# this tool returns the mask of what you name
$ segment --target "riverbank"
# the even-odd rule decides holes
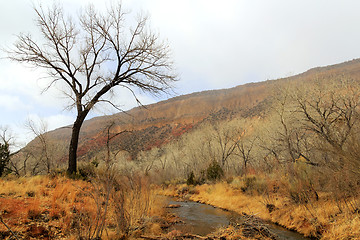
[[[240,188],[235,187],[230,183],[223,182],[214,184],[206,184],[197,186],[177,185],[171,185],[158,191],[159,194],[187,198],[192,201],[195,201],[215,206],[220,208],[230,210],[242,214],[254,215],[260,218],[280,225],[288,229],[296,231],[306,236],[322,239],[360,239],[360,220],[358,212],[351,212],[344,209],[340,212],[338,203],[328,198],[325,194],[319,193],[319,197],[317,201],[300,204],[295,204],[288,196],[283,196],[279,193],[264,194],[246,193]]]
[[[209,239],[206,237],[182,232],[170,228],[181,220],[178,217],[168,212],[168,199],[156,194],[145,177],[119,178],[119,183],[113,179],[111,184],[117,188],[111,191],[107,189],[108,181],[103,182],[99,176],[90,180],[76,180],[61,176],[36,176],[32,177],[10,178],[0,178],[0,239],[66,239],[70,240],[81,239],[111,239],[115,240],[124,239],[172,240],[177,239]],[[220,229],[211,239],[221,239],[221,236],[236,234],[237,228]],[[103,228],[103,234],[98,238],[93,237]],[[123,184],[131,180],[131,187],[117,184]],[[245,239],[243,238],[231,238],[235,239]]]
[[[167,201],[157,194],[180,197],[233,211],[240,214],[253,215],[262,219],[267,220],[297,231],[307,236],[314,236],[323,239],[360,239],[360,224],[359,211],[349,211],[350,207],[344,206],[344,202],[336,202],[323,193],[318,193],[318,200],[300,204],[296,204],[293,199],[285,195],[280,191],[261,194],[255,191],[246,191],[236,185],[236,179],[229,183],[224,182],[194,186],[180,185],[170,185],[164,188],[152,186],[145,177],[133,176],[132,178],[121,176],[112,181],[113,190],[106,190],[109,185],[106,177],[101,180],[100,176],[89,181],[75,180],[60,176],[39,176],[24,178],[0,179],[0,239],[14,239],[15,234],[21,239],[25,238],[42,239],[76,239],[96,233],[100,228],[98,224],[104,223],[102,239],[118,239],[122,236],[129,239],[142,239],[146,236],[161,237],[166,240],[185,235],[175,231],[168,231],[168,227],[178,220],[174,217],[166,214],[166,208]],[[234,235],[241,231],[233,226],[218,231],[217,237]],[[348,198],[345,203],[350,206],[354,200]],[[123,185],[129,183],[130,178],[132,186]],[[124,219],[123,213],[129,214]]]
[[[169,208],[169,211],[179,217],[182,222],[181,224],[176,224],[172,227],[184,233],[189,233],[208,237],[208,239],[266,239],[289,240],[310,240],[297,233],[262,220],[256,216],[244,214],[238,214],[232,211],[225,210],[209,205],[191,201],[175,199],[170,197],[170,204],[177,207]]]

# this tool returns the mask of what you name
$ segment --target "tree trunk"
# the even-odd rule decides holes
[[[79,114],[78,115],[73,125],[71,139],[69,147],[69,156],[68,169],[67,171],[69,175],[76,173],[77,169],[77,153],[79,137],[81,127],[87,115],[88,111],[84,111]]]

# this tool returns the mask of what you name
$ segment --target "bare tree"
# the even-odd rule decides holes
[[[242,135],[238,141],[236,141],[237,152],[235,152],[235,155],[239,156],[243,161],[243,172],[246,176],[247,172],[247,168],[253,157],[252,156],[252,151],[255,143],[257,139],[257,137],[255,137],[247,139],[242,139],[243,137]],[[244,133],[245,135],[245,131],[244,129]]]
[[[153,33],[148,26],[148,18],[140,15],[136,19],[134,26],[126,27],[128,23],[126,19],[129,14],[122,9],[122,4],[113,5],[104,13],[99,13],[93,6],[89,6],[76,18],[65,15],[62,6],[54,5],[46,10],[42,6],[33,8],[37,15],[36,23],[44,40],[40,43],[29,34],[20,34],[14,48],[8,51],[9,59],[47,70],[51,80],[44,90],[51,88],[56,84],[60,84],[62,91],[70,101],[69,108],[75,108],[77,115],[72,128],[72,134],[69,149],[69,160],[68,173],[71,174],[77,171],[77,152],[80,130],[83,123],[88,114],[98,102],[105,102],[118,109],[119,105],[113,101],[112,96],[116,95],[115,89],[123,88],[128,89],[133,95],[137,102],[140,103],[134,90],[139,89],[154,94],[168,93],[172,88],[171,83],[176,80],[169,54],[169,48],[167,44],[159,39],[158,34]]]
[[[321,137],[333,147],[336,149],[342,149],[347,140],[354,125],[358,119],[356,116],[357,112],[356,111],[359,103],[357,93],[348,92],[346,98],[334,90],[332,91],[324,91],[320,87],[316,90],[319,91],[313,95],[312,99],[309,99],[309,96],[297,98],[299,110],[303,115],[307,129],[317,134]]]
[[[292,97],[290,92],[288,88],[286,88],[275,98],[275,107],[274,109],[278,116],[280,121],[281,126],[279,131],[277,133],[276,141],[282,146],[287,154],[286,159],[290,159],[292,163],[298,158],[298,154],[296,150],[296,142],[293,138],[297,136],[297,130],[294,126],[294,124],[297,120],[293,118],[293,111],[291,106],[292,102]]]
[[[220,161],[221,167],[225,167],[226,164],[229,158],[234,152],[236,148],[237,143],[238,142],[233,139],[237,137],[237,132],[239,131],[234,131],[233,129],[221,128],[219,126],[215,125],[214,127],[213,125],[214,133],[214,141],[216,145],[219,149]]]
[[[112,122],[103,130],[106,132],[107,139],[106,137],[106,156],[105,161],[107,168],[110,168],[111,166],[114,162],[118,154],[124,150],[120,148],[120,149],[115,151],[115,152],[111,150],[110,141],[122,134],[125,133],[131,132],[132,131],[125,130],[116,133],[112,133],[111,128],[112,128],[116,125],[114,124],[116,123]]]
[[[359,153],[353,147],[358,141],[359,109],[360,104],[359,95],[359,84],[353,80],[344,78],[333,82],[318,82],[311,90],[307,90],[307,94],[299,93],[296,98],[297,105],[297,109],[301,117],[303,127],[308,133],[312,133],[318,137],[319,147],[322,152],[331,152],[336,155],[339,155],[339,159],[347,159],[351,161],[354,166],[358,166]]]
[[[35,136],[39,143],[37,146],[40,149],[33,147],[35,151],[37,150],[37,153],[32,152],[34,153],[31,154],[35,157],[37,154],[37,161],[42,164],[48,174],[50,172],[53,166],[53,155],[52,151],[54,150],[54,146],[51,146],[50,142],[46,133],[48,130],[47,123],[43,120],[41,118],[37,124],[34,120],[28,119],[25,123],[25,127],[32,132]]]
[[[17,153],[15,157],[10,158],[9,165],[10,170],[11,168],[11,172],[18,176],[22,176],[20,175],[26,176],[27,172],[28,165],[28,161],[33,158],[35,158],[32,153],[32,152],[24,150]],[[34,172],[34,169],[31,171]]]

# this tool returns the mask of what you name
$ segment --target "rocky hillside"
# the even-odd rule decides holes
[[[335,65],[315,68],[301,74],[292,77],[256,83],[251,83],[228,89],[207,91],[189,94],[172,98],[168,100],[142,107],[135,108],[125,113],[120,113],[109,116],[97,117],[86,121],[82,128],[78,153],[80,158],[89,159],[95,156],[99,152],[105,149],[107,138],[107,128],[112,124],[111,135],[125,131],[112,139],[113,150],[124,150],[130,153],[132,159],[142,150],[148,150],[156,146],[159,146],[175,139],[179,136],[195,127],[198,124],[207,120],[215,121],[224,119],[229,119],[234,116],[253,117],[263,116],[271,105],[271,99],[278,88],[282,88],[286,83],[297,84],[312,81],[317,78],[330,77],[337,77],[348,76],[353,78],[360,79],[360,59],[350,61]],[[65,161],[67,153],[66,150],[71,131],[71,127],[65,127],[48,132],[48,137],[56,142],[56,146],[62,146],[56,157]],[[29,144],[30,147],[34,142]]]

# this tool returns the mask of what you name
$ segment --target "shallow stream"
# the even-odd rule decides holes
[[[177,205],[181,206],[177,208],[171,208],[170,211],[179,217],[183,222],[183,223],[175,225],[175,228],[185,233],[195,234],[204,236],[213,232],[219,227],[223,227],[229,225],[231,220],[235,217],[241,217],[240,215],[227,211],[208,205],[190,201],[178,201],[171,199],[168,204]],[[305,237],[300,234],[286,229],[281,227],[274,224],[267,224],[268,229],[277,236],[278,239],[283,240],[287,239],[292,240],[301,240],[310,239]]]

